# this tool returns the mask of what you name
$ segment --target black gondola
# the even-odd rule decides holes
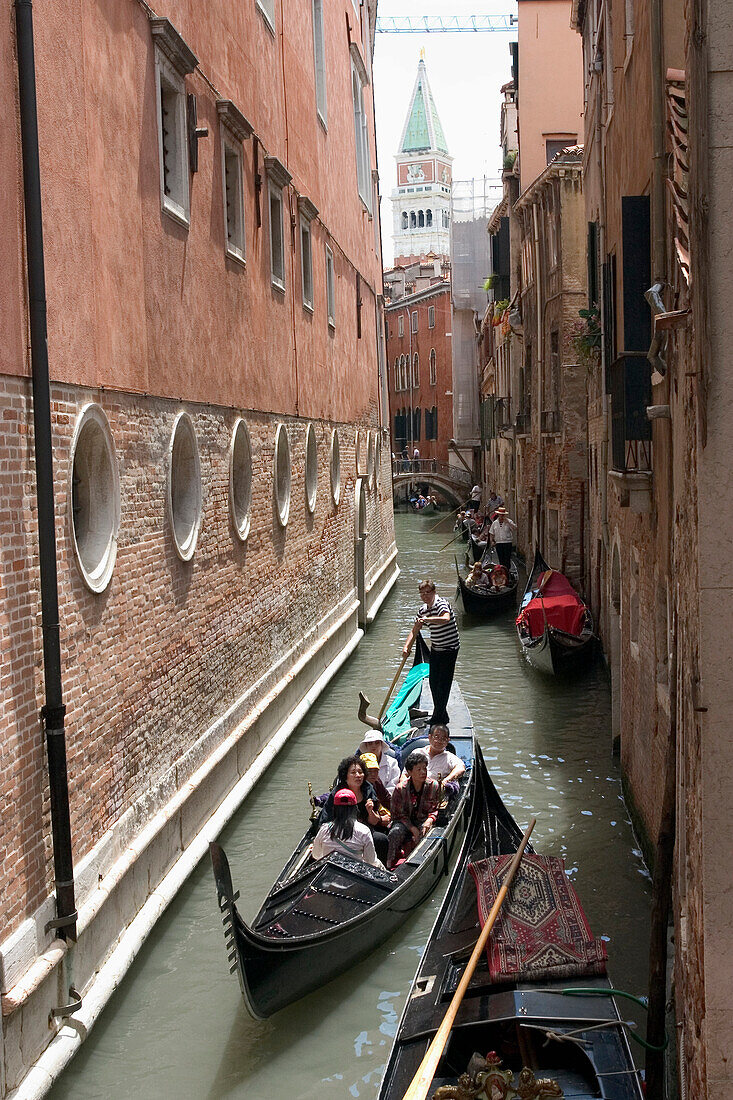
[[[475,1051],[497,1063],[497,1072],[515,1078],[527,1066],[537,1078],[548,1078],[558,1086],[558,1091],[531,1091],[531,1081],[522,1092],[509,1091],[500,1076],[494,1093],[490,1083],[479,1096],[570,1096],[585,1100],[600,1096],[609,1100],[642,1100],[642,1091],[616,1003],[606,976],[498,984],[491,984],[485,954],[471,979],[428,1094],[432,1098],[439,1086],[446,1086],[445,1096],[477,1096],[468,1083],[463,1090],[456,1088],[458,1077],[469,1069]],[[402,1100],[444,1016],[478,936],[476,888],[468,864],[493,856],[516,851],[522,834],[492,785],[479,751],[476,769],[476,798],[469,830],[404,1008],[381,1085],[379,1100]],[[593,991],[570,996],[559,991],[569,988]]]
[[[410,911],[422,905],[448,870],[451,857],[460,849],[473,808],[476,747],[470,715],[458,687],[454,683],[450,701],[452,746],[467,766],[457,795],[440,815],[436,825],[392,874],[337,853],[315,863],[310,857],[310,846],[317,827],[313,822],[276,881],[250,927],[238,913],[227,856],[218,844],[209,845],[232,973],[236,969],[246,1006],[253,1017],[264,1019],[346,971],[402,925]]]
[[[517,621],[517,631],[520,643],[531,664],[546,673],[560,675],[576,671],[594,656],[596,649],[596,638],[591,611],[563,574],[551,569],[537,548],[532,569],[528,578]]]
[[[485,617],[492,616],[511,607],[515,607],[518,583],[518,574],[515,561],[512,559],[509,572],[510,584],[508,588],[499,592],[492,592],[487,588],[471,588],[467,586],[465,580],[461,575],[457,560],[455,559],[459,591],[463,602],[464,610],[469,614]],[[485,564],[498,565],[498,559],[493,548],[483,559]]]

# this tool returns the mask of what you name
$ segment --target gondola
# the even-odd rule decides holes
[[[468,588],[461,573],[458,563],[455,558],[458,586],[464,609],[469,614],[484,617],[489,617],[515,606],[518,583],[518,575],[516,563],[512,558],[510,569],[510,584],[507,589],[499,593],[494,593],[486,589]],[[497,565],[499,561],[493,548],[484,556],[483,561],[488,564]]]
[[[581,978],[540,977],[538,981],[492,981],[485,953],[469,984],[427,1096],[446,1098],[538,1097],[542,1100],[563,1096],[584,1100],[601,1097],[611,1100],[642,1100],[642,1091],[618,1008],[602,962],[589,968],[597,973]],[[410,991],[383,1077],[378,1100],[402,1100],[445,1014],[478,936],[477,891],[473,873],[482,861],[517,850],[522,833],[502,803],[479,755],[477,760],[474,811],[464,844]],[[528,858],[542,861],[528,848],[503,909],[516,904],[519,915],[537,914],[539,925],[546,917],[546,897],[540,881],[524,870]],[[584,914],[572,911],[569,923],[575,928],[585,922]],[[606,955],[598,941],[591,941],[590,955]],[[533,1090],[533,1080],[549,1081],[548,1088]],[[552,947],[546,956],[552,969]],[[523,1072],[523,1088],[517,1087]]]
[[[424,516],[430,515],[434,515],[438,510],[436,501],[430,499],[423,507],[419,507],[411,498],[408,503],[413,514]]]
[[[591,660],[596,651],[596,638],[591,611],[563,574],[551,569],[537,548],[532,569],[528,579],[517,620],[517,632],[522,649],[533,666],[549,674],[562,675],[577,671]]]
[[[469,711],[455,682],[450,698],[451,744],[467,766],[456,796],[441,813],[435,826],[392,874],[338,853],[316,862],[310,858],[310,846],[318,825],[313,821],[271,889],[254,921],[248,926],[238,911],[227,857],[217,843],[209,845],[232,972],[237,971],[245,1005],[252,1016],[262,1020],[328,982],[360,960],[402,925],[409,913],[424,903],[448,869],[451,859],[460,849],[473,808],[476,747]]]

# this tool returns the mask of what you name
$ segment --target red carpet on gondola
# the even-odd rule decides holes
[[[562,859],[531,854],[525,854],[492,930],[487,949],[491,982],[509,982],[577,978],[605,974],[607,951],[602,941],[594,937],[577,895],[566,876]],[[479,918],[482,928],[498,894],[513,857],[505,854],[468,865],[477,887]]]

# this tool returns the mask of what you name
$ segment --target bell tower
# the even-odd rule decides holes
[[[440,258],[449,258],[450,238],[450,206],[452,175],[452,161],[428,80],[423,51],[421,52],[415,83],[401,138],[399,151],[395,157],[397,168],[397,184],[392,193],[395,265],[402,265],[422,259],[431,253]]]

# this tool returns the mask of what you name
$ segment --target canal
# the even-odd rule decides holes
[[[235,977],[229,975],[211,869],[207,860],[199,866],[155,929],[85,1044],[50,1094],[54,1100],[111,1100],[261,1098],[269,1100],[336,1100],[375,1097],[402,1006],[440,899],[438,894],[388,942],[337,981],[265,1022],[252,1021],[245,1012]],[[536,814],[535,850],[563,857],[595,933],[608,937],[609,971],[614,985],[638,993],[646,990],[650,883],[623,804],[618,764],[611,759],[610,704],[607,677],[601,664],[575,683],[558,684],[529,669],[519,651],[511,615],[489,624],[464,621],[460,601],[456,607],[462,644],[456,674],[470,708],[487,763],[499,792],[522,828]],[[378,707],[399,663],[400,651],[417,607],[417,579],[431,574],[441,593],[453,601],[456,586],[452,547],[440,550],[450,535],[450,525],[430,533],[428,517],[395,516],[402,574],[376,623],[222,834],[244,916],[251,919],[308,821],[307,781],[325,791],[339,761],[358,742],[357,693],[362,689]]]

